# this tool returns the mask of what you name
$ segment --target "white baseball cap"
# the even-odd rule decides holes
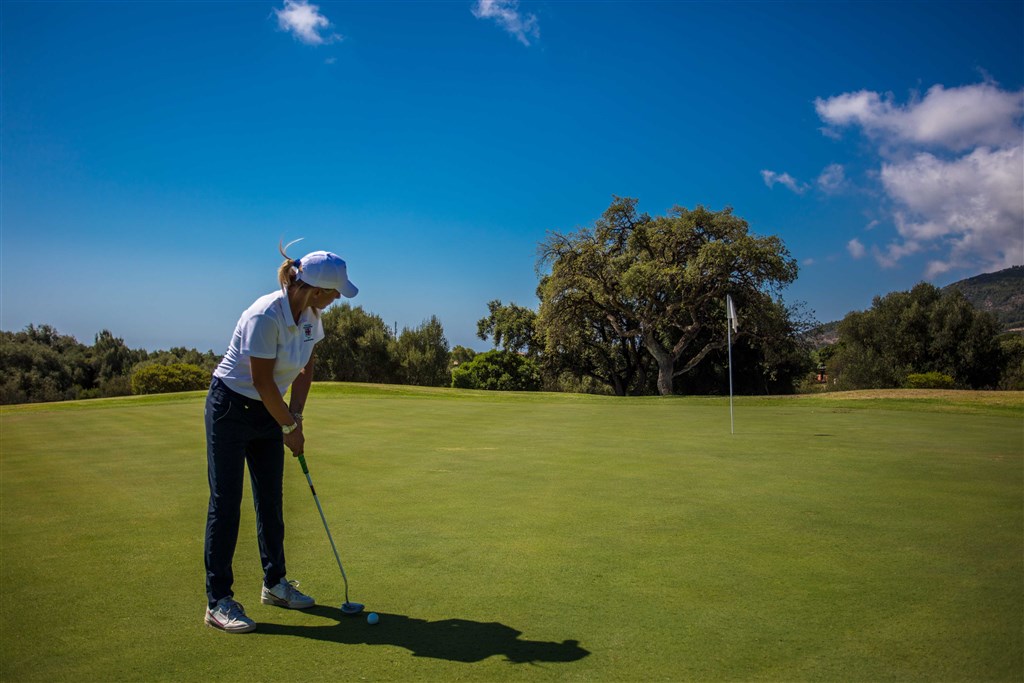
[[[292,263],[298,269],[296,280],[320,288],[338,290],[344,297],[351,298],[357,296],[358,288],[347,279],[347,269],[345,261],[335,254],[325,251],[314,251]]]

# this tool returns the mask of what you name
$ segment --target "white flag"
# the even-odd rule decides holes
[[[737,317],[733,301],[730,295],[727,294],[727,320],[733,332],[736,332],[738,328],[738,317]]]

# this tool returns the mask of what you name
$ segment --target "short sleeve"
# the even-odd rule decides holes
[[[278,351],[278,328],[275,320],[269,315],[256,315],[249,319],[241,330],[241,351],[243,355],[265,359],[276,358]]]

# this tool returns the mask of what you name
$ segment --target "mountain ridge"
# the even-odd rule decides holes
[[[945,290],[958,289],[976,308],[993,314],[1006,331],[1018,331],[1024,329],[1024,264],[993,272],[981,274],[952,283],[941,289]]]

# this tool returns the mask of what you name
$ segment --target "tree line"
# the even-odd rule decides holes
[[[1024,336],[1001,332],[1001,324],[992,314],[976,309],[957,288],[945,292],[923,282],[908,291],[875,298],[870,311],[850,312],[838,326],[838,342],[822,348],[813,343],[818,322],[800,306],[786,306],[780,292],[797,278],[797,264],[778,237],[751,234],[748,224],[730,210],[676,207],[659,218],[638,212],[636,199],[616,197],[595,225],[566,234],[552,232],[539,247],[538,312],[493,300],[477,328],[481,339],[493,338],[494,346],[526,358],[524,384],[552,390],[595,391],[617,394],[721,394],[729,386],[725,299],[731,295],[741,314],[732,349],[734,387],[739,394],[778,394],[812,390],[914,387],[943,387],[967,389],[1024,389]],[[496,367],[492,373],[512,374],[510,367]]]
[[[212,351],[204,353],[182,347],[154,352],[130,349],[122,339],[105,330],[97,334],[91,346],[83,344],[72,336],[59,333],[53,326],[45,325],[30,325],[20,332],[0,331],[0,404],[70,400],[119,396],[137,393],[205,388],[219,359]]]
[[[0,403],[5,404],[70,400],[206,389],[220,358],[217,354],[179,347],[153,352],[129,348],[122,339],[105,330],[97,334],[92,345],[86,345],[48,325],[30,325],[20,332],[0,331]],[[405,329],[397,338],[380,317],[366,312],[361,308],[342,304],[322,314],[327,338],[318,344],[314,379],[325,380],[442,386],[450,384],[449,362],[453,356],[440,323],[435,316],[413,329]],[[467,358],[476,352],[464,349]]]
[[[1001,332],[1001,325],[996,317],[973,306],[958,289],[941,290],[923,281],[908,291],[895,292],[875,298],[869,310],[849,313],[839,324],[837,342],[815,350],[816,360],[824,370],[830,388],[842,390],[902,387],[920,387],[1024,390],[1024,335]]]
[[[740,320],[732,345],[733,379],[737,394],[778,394],[815,389],[885,388],[911,386],[1024,389],[1024,336],[1002,333],[994,316],[976,309],[956,290],[942,291],[927,283],[875,299],[870,310],[849,313],[838,326],[838,342],[816,347],[811,333],[818,323],[799,306],[786,306],[780,292],[797,278],[797,265],[778,236],[756,236],[732,210],[676,207],[658,218],[637,211],[637,199],[616,197],[595,225],[567,233],[551,232],[538,248],[538,310],[492,299],[477,326],[477,336],[493,346],[486,353],[448,344],[441,322],[434,316],[398,334],[379,316],[345,302],[328,309],[322,316],[326,337],[316,348],[315,380],[362,382],[502,390],[550,390],[624,395],[721,394],[729,387],[725,298],[735,300]],[[30,326],[20,333],[0,332],[0,403],[46,401],[206,388],[219,357],[180,347],[153,353],[131,349],[106,329],[88,347],[46,325]]]

